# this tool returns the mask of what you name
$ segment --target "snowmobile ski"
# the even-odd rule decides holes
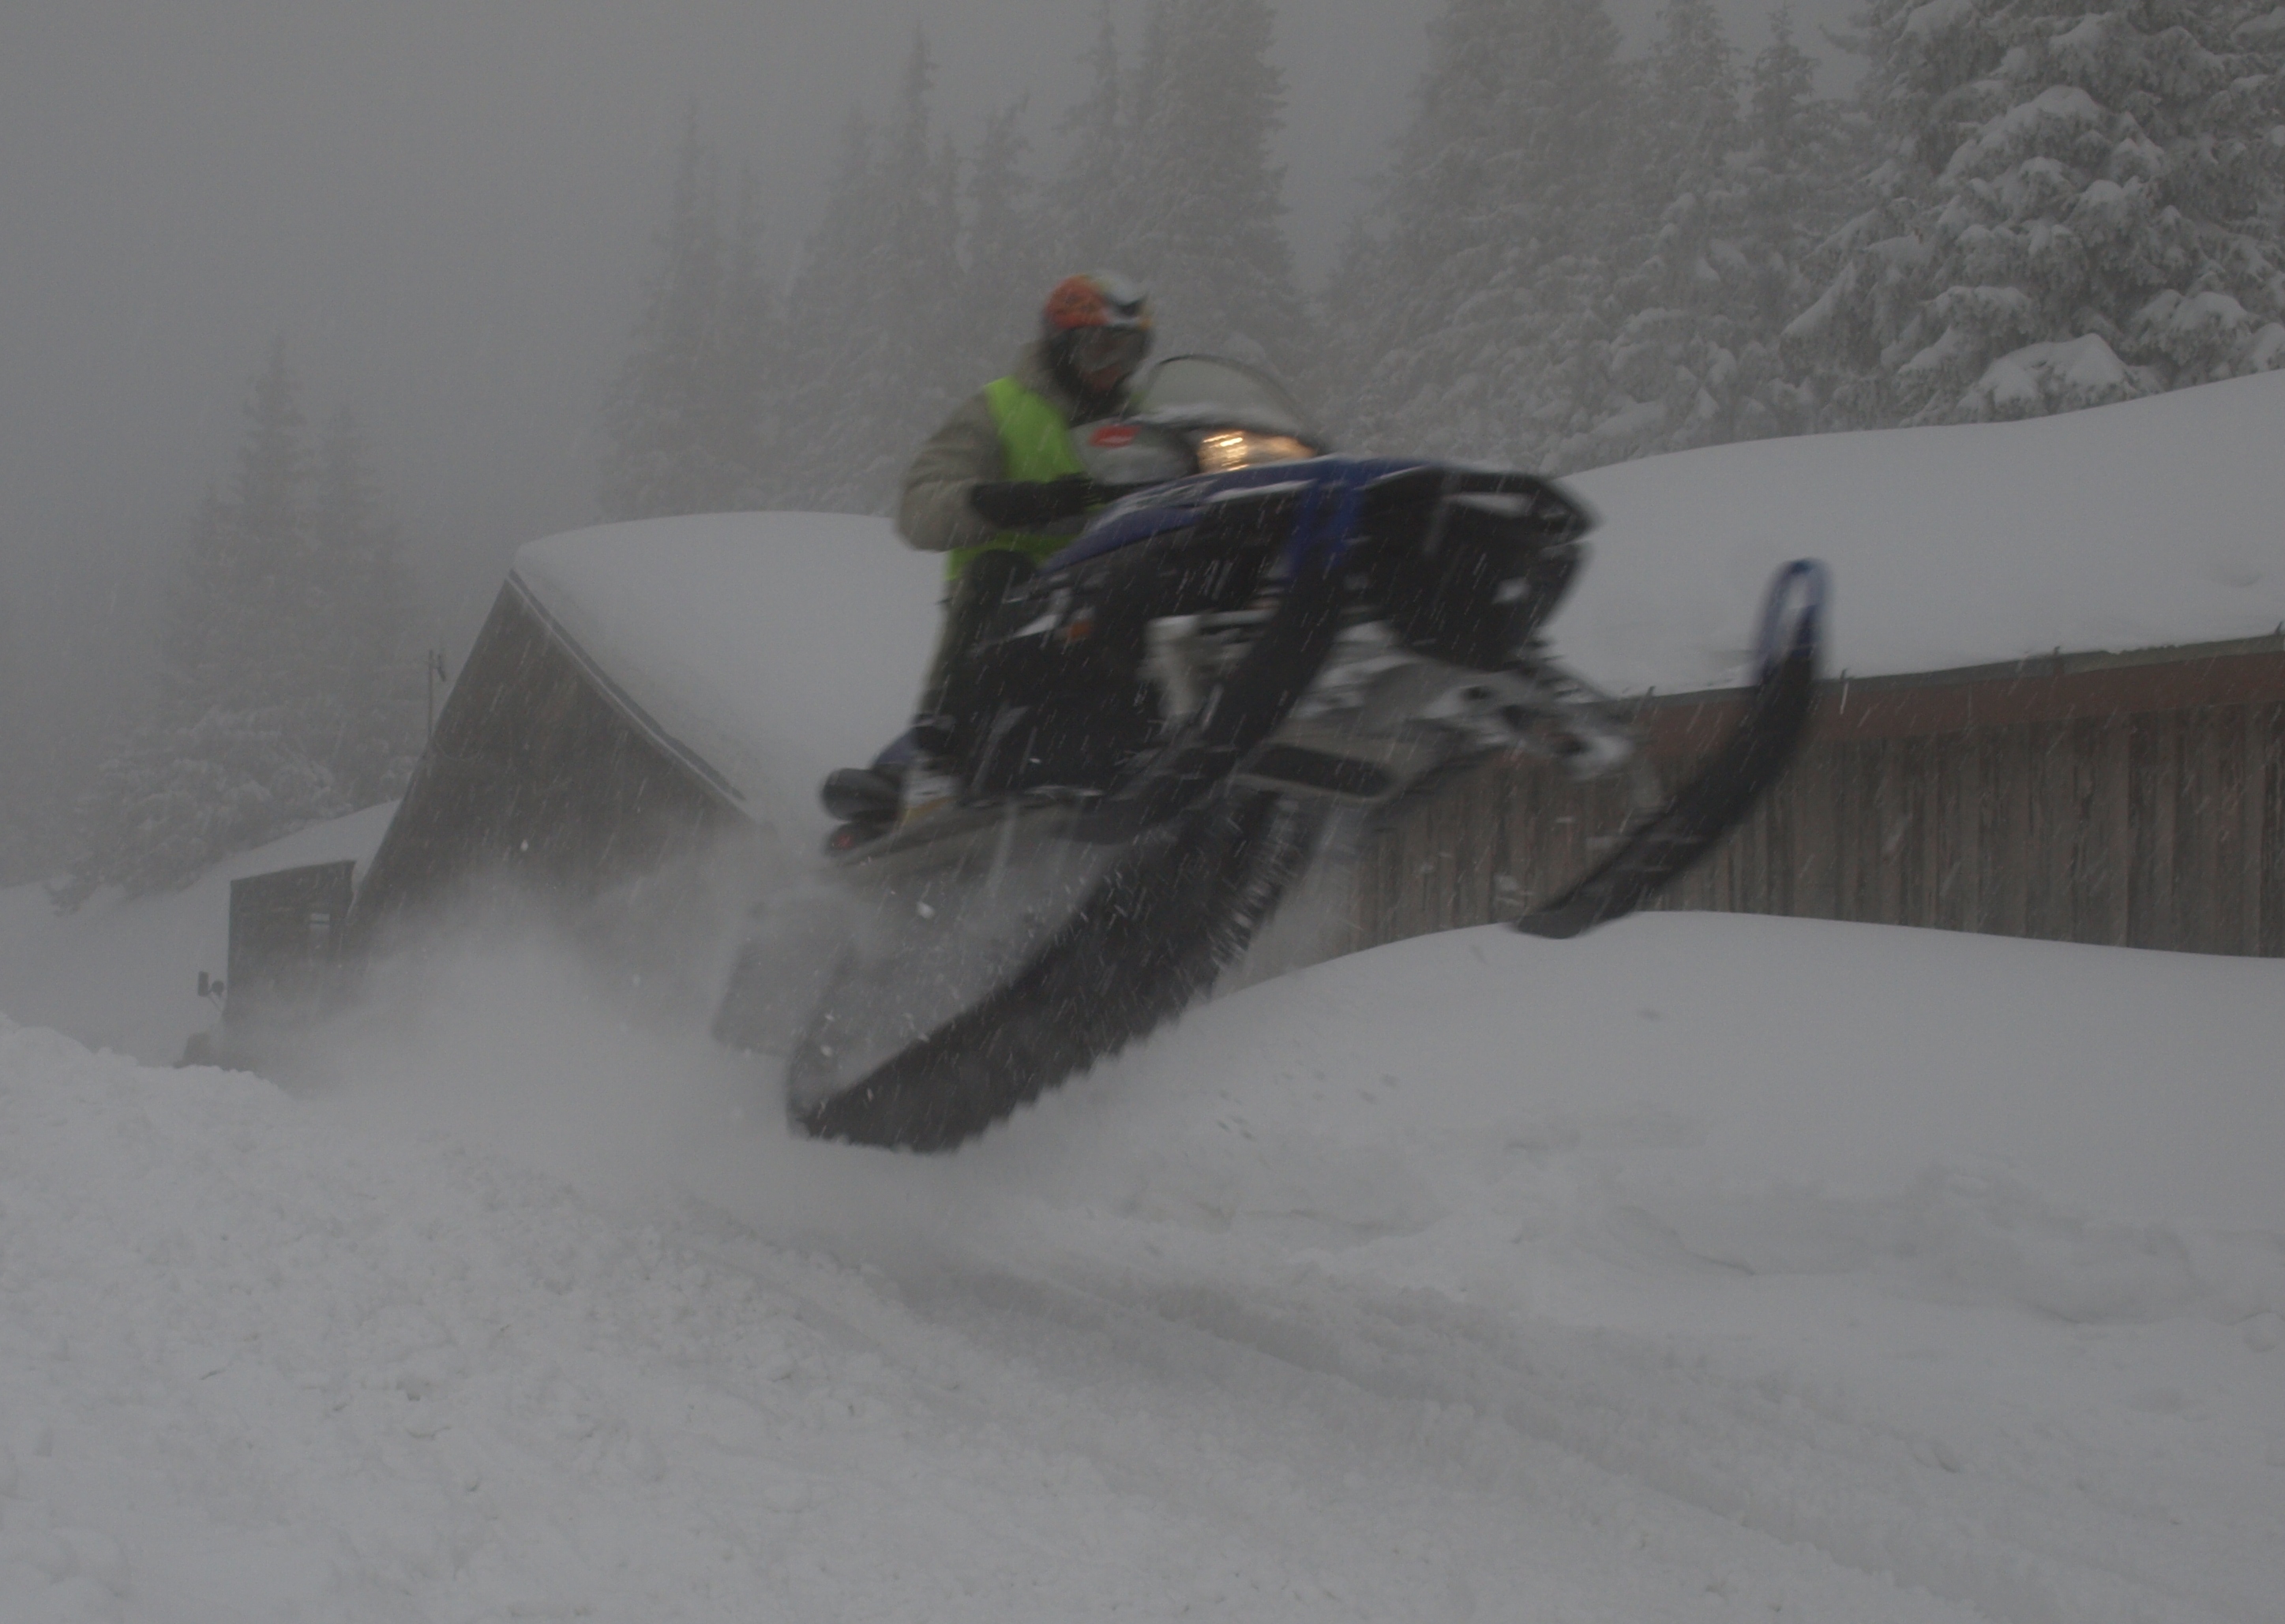
[[[1684,874],[1746,816],[1765,791],[1780,777],[1807,732],[1822,649],[1823,612],[1829,580],[1823,564],[1805,559],[1787,564],[1773,579],[1763,607],[1756,647],[1757,679],[1745,715],[1731,735],[1681,788],[1633,828],[1603,860],[1553,900],[1512,922],[1518,931],[1565,940],[1635,911]]]

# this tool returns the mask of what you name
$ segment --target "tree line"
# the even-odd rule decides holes
[[[400,791],[422,742],[421,670],[414,641],[415,593],[398,530],[375,483],[354,415],[337,409],[312,434],[282,341],[251,384],[234,473],[225,486],[209,488],[199,503],[167,592],[159,632],[157,679],[141,717],[76,799],[76,852],[56,901],[70,908],[105,885],[139,892],[183,883],[216,860],[309,824],[383,801]]]
[[[2285,365],[2285,10],[2263,0],[1869,0],[1848,43],[1865,65],[1853,96],[1826,98],[1782,9],[1763,50],[1741,60],[1709,0],[1667,0],[1647,51],[1628,59],[1601,0],[1451,0],[1436,21],[1412,114],[1323,287],[1302,288],[1284,232],[1274,140],[1284,108],[1268,0],[1154,0],[1131,42],[1103,23],[1048,173],[1033,172],[1020,102],[1001,110],[965,149],[933,122],[928,47],[916,39],[889,118],[850,122],[825,211],[784,286],[766,276],[750,182],[732,208],[694,119],[640,324],[612,394],[601,506],[621,519],[740,506],[885,509],[904,458],[956,400],[1005,368],[1044,287],[1063,272],[1107,264],[1152,286],[1168,349],[1210,349],[1261,364],[1302,388],[1344,444],[1570,470],[1676,449],[1785,434],[2034,416]]]

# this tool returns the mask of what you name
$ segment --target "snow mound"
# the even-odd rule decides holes
[[[2285,1352],[2283,966],[1809,922],[1653,914],[1567,945],[1478,930],[1400,944],[1251,988],[1060,1093],[958,1157],[929,1160],[788,1140],[758,1077],[688,1040],[650,1038],[546,964],[439,964],[436,996],[353,1047],[340,1094],[295,1099],[244,1075],[146,1070],[43,1032],[0,1028],[0,1615],[180,1624],[294,1619],[909,1617],[1009,1623],[1116,1612],[1272,1619],[1554,1617],[2252,1623],[2285,1583],[2273,1516],[2285,1439],[2273,1403]]]
[[[2187,1236],[2285,1235],[2285,1190],[2273,1173],[2285,1125],[2273,1056],[2285,1044],[2285,965],[1744,915],[1643,915],[1571,943],[1548,943],[1496,927],[1445,933],[1332,961],[1211,1005],[1138,1055],[1107,1067],[978,1149],[1073,1190],[1131,1191],[1130,1212],[1169,1228],[1302,1245],[1329,1259],[1363,1251],[1379,1273],[1481,1294],[1511,1291],[1529,1274],[1533,1234],[1574,1246],[1590,1207],[1618,1250],[1655,1231],[1680,1255],[1755,1276],[1873,1270],[1912,1294],[2013,1305],[2068,1320],[2136,1322],[2223,1309]],[[2285,1314],[2285,1271],[2248,1307]]]

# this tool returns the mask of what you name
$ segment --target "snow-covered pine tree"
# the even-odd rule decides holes
[[[1033,184],[1022,168],[1028,144],[1020,128],[1023,104],[1017,101],[987,117],[967,184],[968,216],[964,230],[963,289],[955,344],[966,375],[980,381],[1005,371],[1017,346],[1034,332],[1041,295],[1064,271],[1055,246],[1042,239],[1040,216],[1029,204]]]
[[[729,234],[722,227],[718,160],[700,136],[695,114],[685,129],[668,223],[656,239],[660,258],[649,279],[632,352],[611,385],[606,405],[608,447],[599,484],[599,504],[606,518],[624,519],[730,510],[754,506],[770,482],[771,425],[766,421],[766,378],[774,353],[773,299],[759,263],[759,216],[750,177],[744,177]]]
[[[1595,345],[1592,380],[1604,393],[1581,401],[1594,420],[1586,433],[1553,451],[1553,462],[1577,467],[1734,438],[1740,399],[1747,391],[1742,360],[1752,344],[1752,266],[1743,241],[1745,189],[1731,161],[1740,144],[1739,90],[1733,53],[1711,0],[1666,0],[1648,59],[1636,70],[1630,99],[1637,111],[1621,138],[1611,194],[1614,280],[1597,314],[1606,336]]]
[[[951,147],[933,137],[930,108],[934,64],[924,37],[915,33],[894,119],[880,140],[862,116],[852,118],[821,222],[810,239],[788,302],[789,482],[803,504],[845,511],[884,511],[892,501],[905,460],[958,400],[976,387],[956,344],[964,286],[959,257],[958,164]]]
[[[321,590],[310,540],[309,504],[311,468],[299,387],[282,338],[274,341],[268,364],[255,380],[247,413],[247,432],[218,535],[224,568],[203,573],[200,586],[218,589],[227,599],[218,603],[201,591],[196,600],[203,616],[194,624],[178,610],[173,628],[177,647],[188,654],[174,663],[184,677],[177,689],[190,703],[238,710],[272,706],[305,692],[320,637],[313,624]]]
[[[419,666],[405,657],[412,598],[395,531],[368,475],[352,420],[336,417],[314,462],[307,446],[300,393],[280,341],[254,383],[236,472],[225,496],[209,490],[198,507],[171,589],[161,632],[160,678],[150,710],[80,801],[85,851],[59,900],[71,906],[106,883],[137,891],[178,883],[216,859],[390,792],[417,745]]]
[[[1049,278],[1096,268],[1123,269],[1126,255],[1136,245],[1125,192],[1133,177],[1130,78],[1123,70],[1114,24],[1107,4],[1100,14],[1095,40],[1082,61],[1091,75],[1088,92],[1065,113],[1058,128],[1067,145],[1064,166],[1045,186],[1038,232],[1056,259]]]
[[[1780,339],[1785,324],[1815,295],[1807,278],[1819,243],[1848,216],[1860,154],[1838,106],[1810,93],[1815,63],[1793,43],[1789,16],[1773,14],[1771,43],[1751,64],[1746,107],[1730,48],[1710,0],[1671,0],[1661,14],[1661,30],[1638,75],[1638,112],[1617,166],[1627,184],[1614,192],[1627,207],[1611,261],[1618,270],[1603,324],[1610,335],[1598,349],[1599,381],[1608,392],[1590,431],[1553,452],[1552,463],[1567,467],[1804,430],[1813,422],[1809,394],[1789,377]]]
[[[349,809],[328,769],[305,749],[311,718],[306,683],[315,633],[305,623],[315,589],[308,530],[308,466],[297,389],[280,341],[254,386],[236,475],[226,500],[210,491],[199,507],[169,605],[161,640],[162,671],[153,711],[103,768],[82,802],[87,846],[59,901],[73,906],[101,885],[118,884],[132,893],[181,883],[219,857]]]
[[[1885,196],[1840,234],[1844,263],[1787,333],[1820,373],[1829,425],[1968,420],[2071,409],[2285,363],[2285,313],[2269,130],[2277,125],[2273,89],[2263,92],[2258,27],[2242,35],[2247,7],[2209,0],[2128,0],[2091,10],[2080,0],[1875,0],[1863,19],[1873,59],[1865,92],[1889,147],[1875,178]]]
[[[860,111],[845,121],[823,212],[805,242],[786,304],[787,362],[783,388],[787,431],[785,474],[793,506],[824,510],[866,507],[856,473],[869,461],[871,381],[882,373],[885,340],[876,325],[877,296],[871,274],[887,234],[878,182],[874,126]]]
[[[1283,225],[1283,169],[1273,160],[1272,142],[1282,120],[1283,80],[1268,57],[1275,25],[1267,0],[1154,0],[1133,101],[1135,114],[1127,180],[1119,199],[1128,243],[1114,265],[1150,285],[1167,350],[1201,349],[1229,356],[1292,377],[1306,365],[1309,327]]]
[[[1149,286],[1159,325],[1158,354],[1200,350],[1228,354],[1292,379],[1309,368],[1312,338],[1283,224],[1282,169],[1273,161],[1272,143],[1282,119],[1282,77],[1268,59],[1274,20],[1265,0],[1152,0],[1131,61],[1123,59],[1107,10],[1087,61],[1090,90],[1064,118],[1066,163],[1045,190],[1040,232],[1054,255],[1047,278],[1099,268],[1122,271]]]
[[[1787,322],[1813,302],[1831,265],[1827,245],[1835,231],[1865,206],[1864,177],[1873,165],[1871,125],[1845,104],[1814,94],[1816,60],[1794,43],[1790,11],[1782,5],[1770,15],[1771,41],[1755,57],[1749,71],[1744,150],[1732,158],[1742,194],[1741,245],[1751,269],[1751,349],[1744,357],[1735,437],[1748,438],[1810,432],[1816,427],[1817,398],[1787,360],[1783,333]]]
[[[1593,425],[1588,365],[1596,339],[1596,301],[1606,289],[1608,166],[1623,114],[1617,31],[1598,0],[1453,0],[1431,27],[1432,52],[1378,200],[1352,237],[1328,296],[1333,373],[1324,390],[1350,440],[1445,455],[1535,464]]]

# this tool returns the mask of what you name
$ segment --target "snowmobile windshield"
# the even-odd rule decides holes
[[[1251,368],[1217,357],[1192,355],[1172,357],[1159,364],[1135,393],[1129,415],[1074,429],[1073,447],[1088,475],[1103,484],[1131,487],[1156,484],[1197,473],[1212,475],[1324,455],[1327,444],[1279,385]]]
[[[1132,416],[1145,421],[1174,428],[1240,430],[1287,437],[1305,443],[1312,455],[1324,449],[1324,442],[1290,396],[1269,378],[1239,364],[1207,355],[1170,357],[1153,368],[1146,382],[1135,394]]]

